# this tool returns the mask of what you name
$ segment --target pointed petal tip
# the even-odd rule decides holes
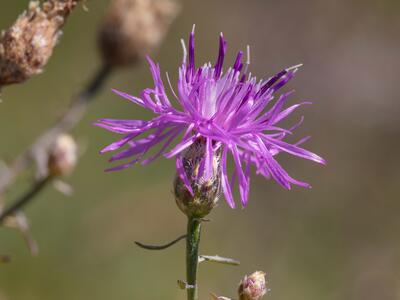
[[[303,66],[303,64],[301,63],[296,65],[295,65],[285,69],[287,72],[292,71],[296,72],[299,68]]]
[[[149,56],[151,55],[146,54],[145,56],[146,60],[149,64],[152,68],[155,64],[151,57]]]
[[[112,88],[111,87],[111,91],[116,94],[119,95],[122,93],[124,93],[118,90],[119,89]]]
[[[228,204],[231,209],[236,209],[236,204],[233,202],[231,202],[227,201]]]
[[[280,183],[283,188],[289,191],[292,189],[290,188],[292,188],[290,183],[288,182],[284,182],[286,183]]]
[[[248,204],[248,200],[244,201],[242,199],[241,204],[241,208],[244,209],[246,208]]]
[[[99,154],[104,154],[112,150],[108,149],[108,146],[107,146],[105,147],[99,151]]]
[[[311,159],[312,160],[317,163],[322,164],[320,165],[326,166],[327,164],[327,160],[323,158],[316,154],[315,153]]]

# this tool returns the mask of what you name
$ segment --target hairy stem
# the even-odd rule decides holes
[[[201,221],[197,218],[189,217],[188,221],[187,232],[186,262],[187,270],[187,300],[198,300],[197,281],[197,272],[199,261],[199,255],[198,257],[200,239],[201,227]]]

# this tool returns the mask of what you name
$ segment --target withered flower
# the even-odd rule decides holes
[[[61,30],[71,12],[80,0],[48,0],[40,4],[40,1],[30,1],[28,9],[21,14],[13,25],[3,33],[0,39],[0,87],[11,84],[20,83],[41,72],[51,56],[54,48],[59,40],[61,34]]]
[[[166,34],[169,26],[177,14],[179,10],[177,3],[172,0],[112,0],[111,4],[107,12],[99,33],[99,47],[105,63],[114,66],[122,66],[134,63],[158,47]]]

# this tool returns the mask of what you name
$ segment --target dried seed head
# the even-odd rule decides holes
[[[216,206],[219,199],[221,190],[220,175],[220,156],[219,152],[213,154],[213,174],[207,180],[204,170],[204,160],[206,146],[203,139],[198,139],[193,145],[188,148],[183,156],[182,161],[186,176],[189,179],[191,187],[193,191],[193,196],[188,190],[180,176],[176,175],[174,183],[174,189],[175,199],[178,206],[187,216],[203,218],[210,213],[212,209]]]
[[[73,138],[70,135],[64,134],[58,137],[53,144],[50,149],[49,155],[48,164],[49,173],[53,176],[61,176],[70,173],[74,168],[77,162],[78,150],[77,144]]]
[[[151,53],[154,49],[158,47],[166,34],[170,24],[176,16],[179,10],[177,3],[172,0],[112,0],[111,4],[107,12],[99,33],[99,47],[105,63],[114,66],[119,66],[128,65],[136,62],[147,54]]]
[[[21,14],[14,24],[1,35],[0,42],[0,87],[11,84],[20,83],[28,79],[33,75],[41,73],[48,60],[52,54],[54,48],[58,41],[61,34],[61,28],[65,23],[68,16],[80,0],[46,0],[41,6],[39,1],[31,1],[27,10]]]
[[[265,273],[260,271],[256,271],[250,275],[244,277],[239,286],[239,291],[238,289],[239,296],[239,300],[259,300],[266,294],[267,290],[266,286]]]

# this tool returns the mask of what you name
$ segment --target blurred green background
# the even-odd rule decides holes
[[[266,298],[272,300],[400,299],[400,155],[400,100],[400,1],[325,0],[281,1],[270,0],[224,1],[184,1],[182,12],[172,27],[164,44],[155,56],[163,69],[174,75],[181,60],[180,38],[187,36],[194,22],[196,26],[197,62],[216,59],[219,32],[223,31],[228,41],[229,58],[248,44],[252,47],[252,72],[259,77],[268,77],[285,67],[300,63],[305,65],[289,86],[297,91],[290,101],[312,100],[315,105],[301,109],[292,121],[305,114],[305,123],[298,132],[298,136],[313,135],[306,147],[327,158],[329,166],[322,168],[310,162],[281,155],[280,160],[291,174],[312,184],[314,189],[285,191],[275,183],[256,176],[252,178],[251,199],[248,208],[232,210],[222,200],[210,217],[213,221],[204,225],[201,253],[233,257],[242,261],[239,268],[204,263],[200,270],[200,299],[209,299],[209,292],[236,298],[236,286],[243,274],[258,270],[267,271],[271,291]],[[105,157],[98,155],[98,150],[117,137],[90,124],[99,117],[140,119],[144,111],[110,93],[112,87],[136,94],[152,83],[146,64],[136,68],[121,70],[114,75],[74,133],[86,149],[75,172],[67,180],[74,188],[75,194],[69,198],[50,188],[44,191],[26,211],[30,219],[32,231],[40,247],[40,256],[31,257],[22,239],[14,230],[0,228],[0,253],[12,255],[12,263],[0,266],[0,300],[127,299],[185,299],[185,293],[177,288],[176,279],[184,279],[184,242],[162,252],[148,252],[134,246],[133,240],[161,244],[185,232],[186,218],[177,210],[171,193],[174,164],[172,160],[161,159],[146,167],[139,166],[120,172],[109,174],[102,172],[108,165]],[[64,35],[43,74],[32,79],[25,84],[8,87],[3,90],[0,108],[0,157],[7,161],[16,156],[53,122],[68,105],[71,95],[79,91],[99,64],[96,46],[96,32],[107,5],[107,0],[87,1],[88,13],[78,7],[65,27]],[[27,0],[2,0],[0,6],[0,29],[6,29],[27,5]],[[14,199],[28,184],[22,181],[8,193],[6,200]]]

